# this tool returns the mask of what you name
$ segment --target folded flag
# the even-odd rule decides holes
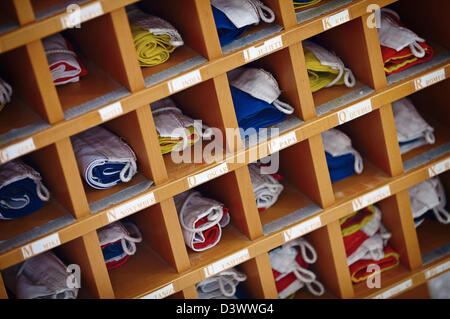
[[[9,268],[3,272],[5,284],[10,291],[15,295],[17,299],[77,299],[79,282],[73,281],[68,277],[72,276],[67,267],[52,251],[47,251],[31,258],[22,263]],[[68,285],[69,282],[74,285]]]
[[[136,253],[136,243],[142,242],[142,237],[139,230],[134,223],[127,221],[117,221],[102,228],[97,231],[98,236],[105,262],[108,270],[116,268],[124,264],[130,257]]]
[[[336,85],[345,85],[350,88],[355,86],[356,82],[355,78],[351,70],[345,66],[342,60],[335,54],[327,50],[321,46],[309,40],[305,40],[303,43],[303,47],[305,58],[308,75],[312,92],[316,92],[323,88],[327,88]]]
[[[43,39],[42,41],[53,80],[55,85],[61,85],[74,82],[78,82],[80,77],[87,75],[88,72],[81,61],[77,56],[68,40],[64,38],[61,34],[57,33]]]
[[[424,42],[426,41],[403,25],[398,14],[393,10],[386,8],[381,8],[381,24],[378,32],[385,72],[388,75],[402,71],[415,65],[429,61],[433,55],[433,51],[431,47]]]
[[[40,174],[32,168],[21,161],[17,159],[8,162],[0,166],[0,219],[9,220],[19,218],[30,214],[40,209],[44,204],[50,198],[50,194],[48,190],[42,182],[42,178]]]
[[[309,265],[315,263],[317,260],[317,254],[313,247],[303,238],[297,238],[269,252],[269,256],[278,294],[280,298],[284,299],[287,298],[305,286],[314,295],[319,296],[324,293],[324,287],[317,279],[315,273],[308,269]]]
[[[434,130],[421,116],[409,99],[404,98],[392,103],[397,136],[399,142],[401,154],[402,154],[426,144],[435,144]]]
[[[182,229],[185,244],[194,251],[203,251],[213,247],[221,240],[222,228],[228,225],[230,221],[230,216],[226,207],[221,203],[215,200],[202,196],[199,191],[189,190],[175,196],[174,199],[180,222]]]
[[[189,117],[182,113],[181,109],[176,106],[172,99],[168,98],[164,98],[151,104],[152,112],[162,154],[166,154],[175,151],[180,151],[196,143],[202,135],[204,125],[200,125],[201,121],[195,121]]]
[[[231,268],[211,277],[208,278],[197,284],[196,288],[198,293],[199,299],[237,299],[236,296],[237,288],[239,284],[247,279],[247,276],[243,273],[234,268]]]
[[[0,77],[0,112],[4,107],[5,105],[11,101],[12,93],[13,93],[12,88],[9,84],[2,79]]]
[[[258,0],[211,0],[213,14],[221,46],[224,46],[236,40],[252,25],[258,25],[261,20],[267,23],[272,23],[275,19],[275,15],[271,9]]]
[[[245,131],[251,128],[258,130],[278,123],[286,119],[287,114],[292,114],[294,111],[293,107],[286,103],[279,100],[281,93],[279,86],[275,78],[268,72],[262,69],[250,68],[240,68],[228,72],[228,76],[231,92],[239,127]]]
[[[412,211],[416,228],[424,221],[426,213],[431,212],[440,223],[446,224],[450,224],[450,214],[445,208],[447,204],[445,191],[443,185],[438,177],[434,177],[411,187],[408,191],[411,203]]]
[[[363,170],[363,161],[361,156],[352,146],[350,138],[340,130],[335,129],[331,129],[321,134],[325,151],[326,159],[330,175],[331,181],[336,182],[355,174],[361,174]]]
[[[295,9],[299,9],[304,8],[311,6],[312,6],[321,2],[323,0],[293,0],[294,6]]]
[[[136,6],[130,6],[127,10],[127,14],[131,25],[131,29],[139,63],[143,67],[148,67],[158,65],[167,61],[176,48],[185,45],[179,33],[175,27],[163,19],[147,13]]]
[[[87,183],[92,187],[98,189],[106,189],[123,182],[129,182],[137,172],[136,157],[133,151],[122,139],[101,126],[97,126],[71,137],[72,143],[80,172]]]
[[[269,208],[275,204],[284,187],[276,178],[269,174],[263,174],[261,170],[262,166],[256,163],[252,163],[248,165],[253,189],[258,209],[260,212],[265,210]]]

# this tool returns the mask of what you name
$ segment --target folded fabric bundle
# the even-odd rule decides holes
[[[137,172],[136,157],[133,151],[122,139],[101,126],[97,126],[71,137],[72,143],[80,172],[87,183],[92,187],[98,189],[106,189],[123,182],[129,182]]]
[[[381,211],[375,206],[371,205],[363,209],[341,219],[340,222],[347,258],[347,262],[349,266],[352,282],[357,283],[366,279],[376,274],[367,270],[367,267],[374,264],[380,266],[380,273],[397,266],[399,262],[399,256],[388,244],[391,235],[381,222]]]
[[[242,282],[246,280],[247,276],[243,273],[234,268],[231,268],[211,277],[208,278],[201,282],[197,284],[196,288],[198,293],[199,299],[236,299],[237,286]]]
[[[185,244],[193,250],[198,252],[206,250],[215,246],[220,240],[222,232],[222,228],[228,225],[230,221],[230,216],[226,207],[221,203],[215,200],[208,198],[202,196],[200,192],[193,190],[189,190],[175,196],[174,199],[180,222],[182,229]]]
[[[196,121],[185,115],[182,112],[175,104],[173,100],[169,98],[165,98],[151,104],[151,107],[155,125],[157,130],[159,142],[162,154],[166,154],[175,151],[180,151],[196,143],[202,135],[202,130],[204,125],[200,125],[201,121]]]
[[[356,82],[355,78],[351,70],[345,66],[342,60],[335,54],[327,50],[321,46],[309,40],[305,40],[303,43],[303,47],[305,58],[308,75],[312,92],[316,92],[323,88],[327,88],[336,85],[345,85],[350,88],[355,86]]]
[[[350,138],[345,134],[339,130],[333,128],[321,134],[325,151],[326,158],[331,180],[333,183],[355,174],[361,174],[363,170],[363,161],[361,156],[352,146]]]
[[[170,58],[170,54],[178,47],[182,46],[184,43],[178,31],[168,22],[160,18],[147,13],[136,6],[130,6],[127,10],[128,17],[131,25],[131,29],[138,59],[141,66],[146,67],[154,66],[164,63]]]
[[[74,82],[78,82],[80,77],[87,75],[87,71],[85,67],[74,51],[69,41],[60,34],[58,33],[42,39],[42,41],[47,58],[52,77],[55,85],[61,85]]]
[[[22,263],[9,268],[3,272],[5,284],[10,291],[14,293],[17,299],[76,299],[78,294],[78,288],[69,287],[68,282],[71,273],[67,271],[67,266],[50,250],[29,259]],[[79,284],[74,282],[74,286],[79,286]]]
[[[268,72],[262,69],[244,67],[227,72],[230,85],[233,102],[239,126],[245,131],[250,128],[257,130],[279,123],[286,119],[287,114],[292,114],[294,110],[292,106],[279,100],[281,91],[275,78]]]
[[[409,99],[404,98],[392,103],[397,136],[399,142],[401,154],[402,154],[426,144],[435,144],[434,130],[421,116]]]
[[[260,212],[265,210],[269,208],[274,204],[275,204],[284,187],[276,178],[269,174],[262,174],[261,169],[261,165],[256,163],[252,163],[248,165],[252,186],[258,209]]]
[[[381,24],[378,32],[385,72],[388,75],[402,71],[415,65],[429,61],[433,55],[433,49],[425,43],[425,41],[412,31],[408,29],[401,23],[399,15],[394,11],[387,8],[381,8]]]
[[[142,237],[136,225],[129,221],[117,221],[102,228],[97,231],[98,236],[105,262],[108,270],[116,268],[124,264],[130,257],[136,253],[136,243],[142,242]]]
[[[440,223],[446,224],[450,224],[450,215],[446,208],[447,203],[446,196],[443,185],[438,177],[434,177],[411,187],[408,191],[410,198],[411,206],[416,228],[425,220],[427,213],[431,213]]]
[[[0,166],[0,219],[9,220],[19,218],[30,214],[40,209],[44,204],[44,202],[49,200],[50,194],[47,188],[43,185],[41,175],[35,170],[18,159],[7,162]]]
[[[0,77],[0,112],[4,107],[5,105],[11,101],[12,93],[12,87],[6,82],[2,79]]]
[[[239,38],[251,25],[258,25],[261,20],[267,23],[272,23],[275,19],[275,15],[271,9],[258,0],[211,0],[212,10],[221,46],[224,46]]]
[[[305,286],[314,295],[319,296],[324,293],[324,286],[316,279],[316,275],[311,270],[307,269],[309,265],[315,263],[317,260],[317,254],[313,247],[303,238],[297,238],[269,252],[269,256],[274,277],[276,282],[276,286],[279,297],[283,299],[287,298]]]
[[[295,9],[299,9],[315,5],[316,4],[321,2],[323,0],[293,0],[294,6]]]

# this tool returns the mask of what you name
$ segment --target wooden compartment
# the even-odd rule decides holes
[[[192,267],[197,267],[204,264],[205,260],[216,260],[229,255],[240,250],[248,245],[250,240],[260,237],[262,234],[262,230],[255,202],[251,202],[251,184],[248,169],[244,167],[237,170],[221,176],[194,189],[199,191],[205,197],[213,199],[225,205],[230,215],[230,222],[227,226],[222,228],[222,234],[219,242],[215,246],[201,252],[196,252],[189,248],[187,248],[190,261]],[[235,193],[225,191],[229,189],[236,189],[240,191]]]
[[[69,0],[11,0],[0,3],[0,75],[14,87],[13,101],[0,114],[0,159],[16,143],[32,136],[37,149],[23,157],[41,173],[53,197],[40,211],[19,220],[0,224],[0,232],[8,244],[17,239],[14,251],[5,250],[0,253],[3,269],[23,260],[20,247],[46,235],[58,233],[63,244],[53,250],[66,261],[80,265],[84,274],[80,298],[136,298],[165,297],[171,291],[170,298],[199,298],[194,286],[205,277],[204,268],[247,249],[250,259],[236,266],[249,277],[242,287],[249,298],[278,298],[267,252],[286,241],[286,230],[320,220],[319,228],[306,231],[306,238],[315,248],[320,259],[311,267],[326,288],[325,298],[363,298],[383,293],[410,279],[414,288],[425,281],[423,273],[446,262],[449,238],[447,226],[431,222],[414,229],[407,187],[424,178],[429,167],[436,162],[448,160],[449,124],[448,104],[449,76],[449,40],[446,14],[449,10],[447,1],[439,0],[432,4],[417,0],[374,0],[369,4],[388,5],[399,13],[406,25],[425,38],[435,51],[433,60],[407,72],[385,77],[377,31],[366,24],[371,15],[364,0],[326,0],[306,9],[295,10],[291,0],[262,0],[275,12],[275,22],[251,27],[239,40],[221,49],[209,0],[163,1],[140,0],[79,1],[80,7],[101,4],[102,14],[87,17],[80,28],[65,28],[62,24]],[[162,156],[149,103],[170,95],[185,114],[225,133],[238,128],[226,72],[242,65],[264,68],[275,76],[282,91],[281,99],[294,107],[295,113],[279,125],[281,138],[295,137],[295,141],[280,146],[279,153],[272,152],[279,141],[273,135],[257,141],[242,140],[240,134],[221,134],[223,148],[195,162],[176,163],[170,155]],[[382,274],[381,289],[369,289],[364,282],[352,286],[338,218],[352,212],[352,200],[386,185],[391,186],[392,195],[377,203],[383,212],[383,222],[392,233],[391,244],[400,253],[401,265]],[[103,125],[125,139],[137,154],[139,174],[130,182],[104,191],[96,191],[83,186],[69,137],[94,125]],[[226,174],[203,181],[197,187],[205,195],[223,202],[230,208],[231,224],[224,228],[220,242],[208,251],[196,253],[186,247],[172,196],[189,188],[189,179],[223,164],[228,165]],[[156,203],[127,217],[137,225],[144,237],[136,252],[122,267],[107,271],[95,229],[111,222],[108,205],[101,207],[98,214],[91,214],[98,202],[117,203],[132,197],[120,197],[125,192],[149,181],[155,184],[144,190],[146,195],[154,194]],[[185,45],[177,49],[166,63],[151,68],[139,68],[125,7],[135,3],[142,5],[150,12],[169,21],[182,35]],[[371,112],[337,127],[350,136],[354,147],[364,158],[365,172],[331,184],[320,133],[338,124],[337,113],[352,105],[370,100],[373,107]],[[306,39],[315,40],[336,53],[353,72],[358,82],[354,88],[336,86],[311,93],[301,41]],[[400,156],[391,103],[408,94],[423,117],[435,128],[436,142]],[[78,82],[60,86],[53,85],[41,38],[62,31],[90,72]],[[270,154],[278,156],[285,189],[274,206],[261,213],[257,211],[247,164]],[[276,40],[283,45],[249,63],[244,57],[249,47],[269,39]],[[194,71],[201,75],[200,83],[171,91],[172,80]],[[104,120],[96,111],[120,101],[123,113]],[[423,75],[439,72],[440,80],[416,88],[415,84]],[[349,12],[349,21],[330,27],[324,19]],[[237,163],[215,158],[217,154],[244,161]],[[8,297],[0,273],[0,298]],[[314,298],[303,288],[294,298]],[[449,172],[440,175],[448,192]],[[205,149],[210,141],[195,144]],[[257,149],[259,153],[252,159],[250,153]],[[428,264],[433,256],[439,259]]]

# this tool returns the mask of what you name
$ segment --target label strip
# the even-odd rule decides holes
[[[371,112],[373,110],[372,106],[372,102],[371,99],[368,99],[363,101],[349,107],[343,110],[338,112],[337,114],[339,125],[347,122],[362,116],[366,114]]]

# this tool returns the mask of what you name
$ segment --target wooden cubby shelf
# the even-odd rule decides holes
[[[233,267],[246,274],[247,280],[239,285],[246,298],[278,299],[268,252],[298,237],[305,237],[317,251],[318,259],[311,267],[325,288],[325,294],[317,298],[304,288],[291,297],[299,299],[394,298],[418,295],[427,296],[426,282],[450,269],[450,227],[429,219],[415,229],[408,188],[438,175],[450,197],[450,94],[450,29],[444,13],[450,11],[449,1],[437,0],[432,4],[417,0],[323,0],[311,7],[295,10],[291,0],[261,0],[274,11],[275,21],[252,26],[235,41],[225,46],[220,45],[210,0],[185,0],[181,9],[178,0],[155,1],[151,0],[5,0],[0,5],[0,76],[13,87],[13,99],[0,113],[0,165],[19,158],[38,171],[51,194],[50,200],[37,212],[15,220],[0,220],[0,298],[15,298],[4,282],[8,271],[28,258],[33,246],[45,246],[67,264],[78,264],[82,272],[82,285],[77,298],[173,298],[198,299],[197,284],[222,269]],[[392,234],[389,244],[400,254],[400,265],[381,274],[381,288],[370,288],[363,282],[352,285],[339,219],[372,204],[380,207],[385,225]],[[243,66],[264,69],[274,76],[281,90],[280,99],[293,107],[294,112],[272,127],[280,130],[277,136],[259,134],[244,138],[239,134],[227,135],[227,129],[239,129],[227,73]],[[72,142],[74,136],[96,126],[106,128],[127,143],[136,154],[137,172],[129,182],[101,190],[88,185],[78,167]],[[222,145],[209,154],[195,159],[195,150],[209,146],[206,139],[183,151],[192,162],[177,162],[171,154],[162,154],[151,104],[169,97],[184,114],[220,131],[223,136]],[[385,74],[377,28],[368,23],[377,14],[369,10],[375,6],[388,7],[398,12],[406,26],[425,39],[434,51],[433,59],[389,76]],[[230,223],[222,229],[220,241],[209,249],[197,253],[185,245],[174,196],[193,188],[222,203],[229,209]],[[151,67],[141,67],[137,58],[127,12],[128,7],[137,3],[148,11],[170,22],[181,34],[184,44],[173,52],[165,63]],[[337,55],[355,76],[356,86],[337,85],[311,92],[303,47],[305,39],[316,41]],[[407,96],[434,130],[435,141],[401,155],[397,137],[392,103]],[[142,235],[135,254],[119,267],[108,270],[104,260],[97,230],[120,219],[134,222]],[[350,137],[353,148],[361,154],[364,166],[362,173],[331,183],[321,133],[336,127]],[[89,73],[77,82],[59,86],[53,83],[42,39],[58,33],[68,39]],[[278,161],[283,190],[275,205],[258,212],[248,165],[269,156]],[[80,27],[71,27],[74,11],[81,16]],[[429,17],[426,21],[420,17],[423,12]]]

